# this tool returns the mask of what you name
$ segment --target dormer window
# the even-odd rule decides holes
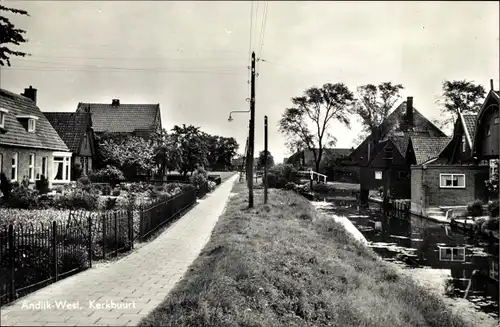
[[[6,115],[9,111],[6,109],[0,108],[0,128],[4,129],[5,127],[5,119]]]
[[[36,120],[34,119],[28,119],[28,132],[32,132],[31,133],[35,132],[36,126]]]
[[[15,117],[20,121],[23,126],[28,132],[33,133],[36,131],[36,122],[38,119],[38,117],[33,115],[19,115]]]

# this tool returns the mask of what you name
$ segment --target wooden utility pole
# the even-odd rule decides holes
[[[268,194],[267,181],[268,161],[268,119],[267,115],[265,116],[264,117],[264,154],[265,152],[264,161],[264,204],[267,204]]]
[[[250,160],[248,173],[249,173],[248,183],[249,193],[249,208],[252,208],[254,204],[253,189],[253,177],[254,155],[255,129],[255,78],[256,72],[255,65],[256,63],[255,52],[252,52],[251,63],[251,85],[250,108],[250,119],[249,142],[249,160]]]

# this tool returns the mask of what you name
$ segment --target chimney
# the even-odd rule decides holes
[[[413,97],[407,97],[406,106],[406,116],[408,127],[412,127],[414,126],[413,107]]]
[[[31,84],[28,89],[27,87],[24,92],[25,93],[21,93],[21,95],[30,99],[36,104],[37,96],[37,89],[32,88]]]
[[[490,79],[490,89],[493,90],[494,90],[494,88],[493,79]]]
[[[120,104],[120,100],[118,99],[113,99],[112,102],[112,106],[119,106]]]

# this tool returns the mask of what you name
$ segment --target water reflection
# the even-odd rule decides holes
[[[479,309],[497,318],[499,309],[498,302],[499,297],[498,268],[498,243],[488,239],[452,228],[448,225],[434,222],[416,216],[404,217],[388,217],[382,213],[378,204],[370,204],[370,208],[364,209],[359,209],[355,200],[339,200],[329,199],[322,202],[313,202],[319,210],[329,213],[346,216],[371,243],[373,250],[386,260],[402,263],[409,269],[419,269],[424,268],[448,271],[448,277],[444,276],[440,282],[447,295],[451,297],[463,297],[467,292],[467,299]]]

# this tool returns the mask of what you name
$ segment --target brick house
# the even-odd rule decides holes
[[[72,180],[76,180],[81,175],[87,175],[92,169],[92,162],[96,155],[94,141],[93,132],[90,113],[82,112],[44,112],[45,116],[54,128],[73,154],[71,162],[72,172]]]
[[[477,136],[482,134],[477,132],[477,123],[480,117],[488,117],[489,121],[481,125],[494,124],[495,115],[485,114],[484,110],[480,115],[459,113],[454,126],[453,138],[445,148],[440,152],[436,158],[424,164],[412,167],[412,211],[422,214],[433,210],[437,207],[456,206],[464,206],[468,203],[477,199],[486,202],[488,198],[484,183],[490,174],[489,164],[487,160],[493,157],[484,154],[478,156],[474,154],[474,144],[484,144],[484,142],[477,143]],[[498,137],[489,139],[488,133],[484,132],[486,140],[496,140],[497,152],[498,154]],[[489,105],[489,100],[487,96],[483,109]],[[492,131],[490,128],[490,137]]]
[[[406,101],[402,102],[387,118],[382,124],[386,127],[384,133],[378,137],[370,135],[351,153],[350,159],[359,168],[361,195],[362,199],[367,199],[369,190],[378,189],[384,185],[388,185],[392,196],[396,198],[410,199],[411,185],[410,175],[411,171],[411,160],[407,158],[407,151],[413,147],[409,140],[414,137],[420,137],[432,139],[437,138],[446,138],[445,134],[430,121],[413,107],[413,97],[408,97]],[[418,144],[422,142],[417,140]]]
[[[43,175],[48,179],[49,187],[69,183],[71,176],[70,163],[72,154],[66,145],[40,110],[36,104],[37,90],[29,86],[21,96],[0,88],[0,170],[12,181],[22,182],[23,178],[27,178],[32,186]]]
[[[113,99],[111,103],[79,103],[76,112],[89,112],[91,115],[91,123],[94,131],[97,135],[104,133],[128,135],[140,137],[146,139],[150,139],[152,135],[162,132],[162,125],[159,104],[121,104],[119,99]]]
[[[319,173],[326,174],[328,166],[335,166],[335,163],[339,163],[341,159],[348,158],[353,149],[345,148],[323,148],[322,158],[320,164],[320,169]],[[303,170],[307,170],[311,169],[315,172],[316,168],[314,157],[314,152],[310,149],[303,149],[296,152],[289,157],[287,159],[284,163],[293,165]],[[318,148],[315,149],[317,156],[319,151],[319,150]],[[328,179],[333,180],[333,176],[333,175]]]
[[[492,86],[492,88],[485,99],[477,117],[477,121],[475,129],[475,135],[473,145],[473,154],[480,160],[498,159],[500,152],[500,143],[499,136],[500,138],[499,125],[499,91],[494,91]]]

